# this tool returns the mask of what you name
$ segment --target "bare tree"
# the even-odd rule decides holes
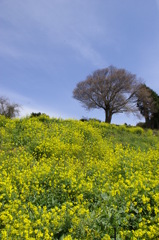
[[[9,98],[4,97],[0,97],[0,115],[3,115],[9,118],[12,118],[17,116],[18,115],[20,110],[19,111],[20,106],[21,105],[13,103],[11,104],[8,99]]]
[[[112,66],[110,67],[95,71],[92,75],[90,75],[83,81],[79,82],[73,92],[73,97],[82,103],[85,108],[89,110],[94,108],[103,109],[105,112],[105,122],[110,123],[114,114],[118,113],[131,112],[137,112],[136,103],[136,93],[139,87],[139,83],[136,78],[136,75],[132,74],[124,69],[118,69]]]

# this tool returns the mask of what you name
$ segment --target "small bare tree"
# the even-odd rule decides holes
[[[111,123],[112,117],[115,113],[133,112],[137,112],[136,103],[136,93],[139,87],[139,83],[136,78],[136,75],[132,74],[124,69],[118,69],[112,66],[96,71],[91,75],[90,75],[83,81],[79,82],[73,92],[73,97],[82,103],[85,108],[89,110],[94,108],[103,109],[105,112],[105,122]]]
[[[0,97],[0,115],[3,115],[9,118],[13,118],[17,116],[18,114],[19,116],[20,109],[19,111],[20,105],[18,104],[13,103],[11,104],[8,99],[9,98],[4,97]]]

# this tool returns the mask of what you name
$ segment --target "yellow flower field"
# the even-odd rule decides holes
[[[151,131],[145,131],[140,128],[122,126],[118,126],[95,122],[85,122],[70,120],[51,119],[46,116],[41,116],[37,118],[29,118],[9,120],[0,115],[0,239],[5,240],[19,239],[40,240],[58,239],[62,240],[80,239],[101,240],[113,239],[116,230],[116,239],[131,239],[135,240],[140,239],[159,239],[159,134]]]

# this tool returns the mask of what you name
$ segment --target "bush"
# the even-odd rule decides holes
[[[142,122],[140,122],[136,124],[137,127],[146,128],[146,123]]]

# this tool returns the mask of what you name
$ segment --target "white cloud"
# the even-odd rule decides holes
[[[1,44],[0,45],[0,55],[3,56],[11,57],[17,59],[20,57],[21,57],[21,55],[19,51],[20,50],[17,50],[14,46],[10,46],[4,43],[3,43]]]
[[[88,42],[85,42],[85,43],[81,41],[78,41],[77,39],[75,40],[73,42],[73,40],[69,43],[72,48],[85,59],[91,62],[94,66],[98,67],[102,67],[106,66],[106,62],[105,59],[103,59],[101,55],[92,47],[91,46]]]
[[[24,117],[31,114],[33,112],[37,113],[39,112],[44,113],[50,116],[51,117],[61,118],[65,119],[72,118],[74,117],[70,115],[60,111],[56,110],[55,111],[48,107],[48,104],[38,104],[40,103],[36,101],[31,98],[27,97],[16,92],[10,91],[12,90],[5,89],[1,87],[0,96],[3,96],[8,98],[11,103],[16,103],[20,105],[20,113],[19,117]]]
[[[7,97],[8,98],[12,101],[17,102],[15,103],[19,103],[21,104],[25,102],[26,104],[26,102],[28,103],[32,101],[31,99],[16,92],[14,92],[8,89],[4,88],[0,86],[0,95],[3,96]]]
[[[37,113],[39,112],[47,114],[51,117],[58,117],[56,118],[62,117],[61,114],[60,114],[56,112],[50,111],[52,110],[47,109],[43,106],[44,107],[40,107],[36,105],[31,106],[25,105],[23,105],[20,110],[21,110],[20,113],[20,117],[24,117],[31,114],[32,112]]]
[[[23,105],[20,110],[20,117],[22,117],[29,116],[32,112],[37,113],[39,112],[44,113],[50,116],[50,117],[59,118],[67,119],[69,118],[73,118],[73,117],[63,112],[57,111],[53,111],[49,108],[48,107],[43,105],[44,106],[40,106],[36,104],[32,105]]]
[[[49,39],[52,43],[59,44],[63,45],[63,46],[72,48],[75,52],[75,54],[78,54],[84,59],[91,62],[94,66],[100,66],[105,64],[105,60],[102,57],[100,53],[95,50],[90,43],[94,40],[98,38],[99,39],[103,39],[104,30],[100,24],[98,24],[96,17],[93,13],[94,9],[89,5],[89,14],[88,11],[88,4],[77,0],[75,5],[72,1],[58,1],[52,2],[48,1],[45,5],[42,0],[38,6],[38,10],[35,9],[35,5],[29,8],[32,11],[31,16],[34,20],[43,30],[47,35]],[[32,4],[32,2],[29,3]]]
[[[98,66],[104,64],[105,62],[100,53],[93,47],[92,42],[97,39],[103,39],[103,34],[105,34],[105,30],[98,21],[96,14],[93,14],[96,8],[96,4],[93,0],[92,4],[78,0],[76,2],[68,0],[42,1],[44,0],[36,1],[27,0],[27,3],[17,0],[13,2],[10,0],[9,1],[0,3],[1,10],[0,11],[3,21],[7,23],[7,28],[2,31],[4,37],[0,50],[1,54],[17,58],[34,59],[35,55],[46,54],[41,52],[43,50],[36,50],[35,42],[42,42],[48,47],[57,48],[57,46],[62,46],[66,49],[68,47],[73,50],[76,55],[79,54],[84,59],[91,62],[94,65]],[[80,36],[83,36],[84,40]],[[60,51],[59,54],[63,54]]]

